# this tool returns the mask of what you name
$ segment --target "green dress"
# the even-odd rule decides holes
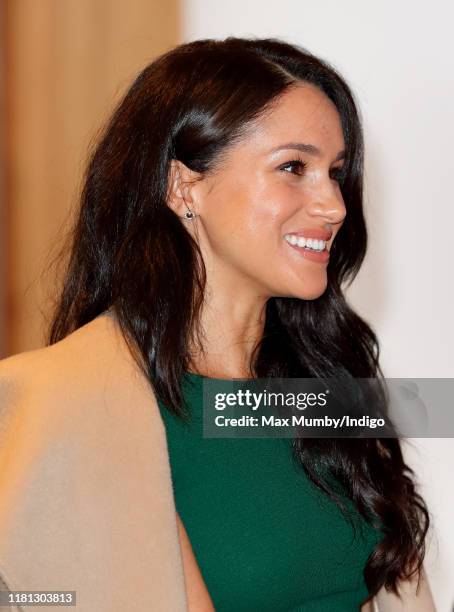
[[[302,468],[292,461],[291,438],[204,438],[202,405],[204,376],[188,373],[183,380],[184,394],[191,411],[191,422],[189,428],[158,401],[166,432],[176,508],[184,524],[204,580],[217,612],[355,612],[369,595],[362,576],[366,560],[382,536],[359,516],[356,534],[335,503],[309,481]]]

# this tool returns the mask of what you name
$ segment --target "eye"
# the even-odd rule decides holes
[[[299,159],[293,159],[280,166],[280,170],[292,174],[301,175],[307,166],[307,163]],[[290,172],[287,171],[290,167]]]
[[[342,185],[345,180],[347,176],[347,174],[344,166],[336,168],[332,169],[331,177],[341,185]]]

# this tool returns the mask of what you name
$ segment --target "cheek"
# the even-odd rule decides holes
[[[263,189],[251,195],[245,207],[248,212],[247,216],[249,220],[245,220],[251,231],[269,229],[279,233],[282,228],[285,224],[297,211],[301,204],[301,193],[290,187],[282,180],[270,179],[263,185]]]
[[[269,261],[278,254],[282,247],[282,234],[287,222],[298,209],[298,203],[299,199],[292,190],[286,189],[279,185],[273,186],[254,183],[254,189],[246,185],[240,185],[235,189],[228,192],[222,190],[215,195],[210,203],[211,213],[205,223],[211,247],[219,255],[235,261],[249,259],[249,265],[253,264],[256,258],[259,262]]]
[[[244,216],[241,226],[237,228],[238,234],[247,239],[262,256],[267,254],[271,257],[276,257],[282,247],[284,229],[288,226],[289,220],[294,216],[298,209],[296,202],[298,201],[294,194],[282,188],[269,189],[258,197],[249,200],[245,207],[248,212]]]
[[[210,240],[216,249],[235,253],[252,258],[260,252],[261,258],[267,253],[272,254],[280,246],[284,224],[294,212],[291,206],[291,200],[285,200],[278,194],[274,194],[268,191],[246,195],[240,194],[228,201],[220,202],[215,214],[211,216],[209,229]]]

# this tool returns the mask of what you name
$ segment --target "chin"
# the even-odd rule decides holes
[[[297,284],[294,281],[291,288],[287,286],[286,290],[279,290],[274,293],[274,297],[281,297],[296,298],[304,300],[314,300],[320,297],[325,293],[328,284],[326,278],[324,283],[313,283],[309,286],[300,280]]]
[[[322,296],[325,291],[325,290],[315,293],[307,294],[309,293],[301,292],[299,295],[293,296],[298,298],[299,299],[311,301],[315,300]]]
[[[308,300],[312,301],[320,297],[324,294],[326,290],[326,286],[318,291],[311,291],[303,290],[295,292],[296,291],[280,292],[275,292],[273,297],[295,298],[303,300]]]

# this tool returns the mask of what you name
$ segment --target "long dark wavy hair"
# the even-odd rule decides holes
[[[80,209],[69,236],[70,245],[63,286],[53,313],[46,343],[53,344],[108,309],[113,309],[130,351],[162,401],[173,414],[185,419],[181,380],[190,365],[190,342],[201,342],[200,315],[207,278],[200,249],[167,203],[170,161],[175,158],[197,173],[213,173],[222,156],[292,84],[303,81],[315,85],[333,101],[340,115],[346,147],[346,176],[340,186],[348,213],[331,249],[327,290],[315,300],[275,297],[267,301],[264,335],[253,353],[250,370],[253,377],[325,377],[344,372],[353,377],[381,377],[378,339],[369,325],[350,308],[341,287],[354,279],[366,254],[367,234],[363,212],[363,139],[361,122],[351,90],[336,69],[304,49],[277,39],[250,39],[231,37],[221,40],[204,39],[183,44],[158,57],[140,72],[108,121],[90,154],[81,194]],[[398,438],[306,439],[294,438],[293,453],[313,483],[342,506],[339,494],[326,474],[334,475],[363,517],[382,529],[383,536],[367,560],[363,575],[371,598],[382,586],[398,595],[398,582],[417,573],[420,579],[430,515],[422,497],[416,492],[415,475],[404,460]]]

